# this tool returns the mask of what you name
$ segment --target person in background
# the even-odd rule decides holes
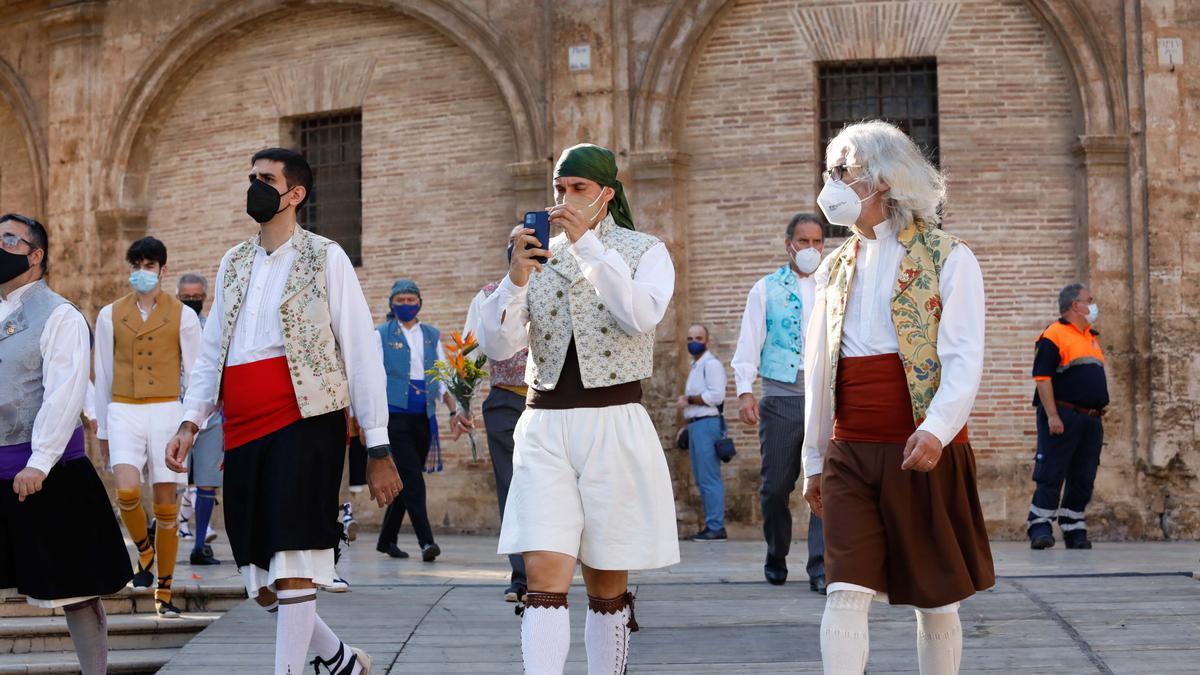
[[[825,244],[822,224],[815,214],[799,213],[788,222],[783,243],[788,262],[756,282],[747,296],[737,348],[732,363],[740,404],[739,417],[744,424],[757,425],[762,459],[760,497],[767,552],[763,575],[770,584],[785,584],[788,574],[786,560],[792,540],[790,497],[801,474],[804,433],[804,338],[814,303],[814,285],[812,275],[820,263]],[[810,591],[825,593],[824,541],[822,523],[815,513],[810,515],[807,536],[807,567]],[[756,401],[752,387],[761,375],[763,400]]]
[[[133,582],[135,587],[151,586],[157,570],[156,611],[161,618],[177,618],[181,611],[171,603],[173,576],[178,548],[178,488],[186,485],[186,476],[172,471],[167,465],[166,446],[182,413],[181,396],[188,385],[201,340],[201,325],[197,313],[160,287],[168,263],[165,244],[151,236],[134,241],[126,251],[131,292],[101,310],[96,322],[94,365],[99,446],[104,459],[111,461],[121,517],[137,550],[138,566]],[[147,468],[153,488],[155,527],[153,542],[141,501],[142,474]]]
[[[529,349],[521,349],[507,360],[489,361],[487,365],[490,381],[490,391],[481,408],[494,475],[500,516],[502,523],[513,472],[514,436],[516,425],[524,411],[528,388],[524,381]],[[517,553],[508,556],[511,569],[510,582],[504,593],[505,601],[518,603],[527,592],[528,586],[523,557]],[[464,334],[480,335],[480,305],[496,291],[503,279],[486,284],[471,301],[463,330]],[[509,246],[524,227],[519,223],[510,236]]]
[[[397,547],[397,538],[405,513],[409,514],[424,562],[433,562],[441,552],[434,539],[427,512],[424,472],[431,448],[437,443],[436,404],[440,397],[449,410],[449,418],[455,437],[470,427],[470,423],[442,383],[428,387],[425,374],[434,367],[435,361],[447,359],[438,329],[422,322],[417,318],[422,306],[421,292],[415,282],[402,278],[393,284],[389,296],[390,318],[376,328],[383,352],[383,363],[387,378],[388,430],[392,453],[404,485],[400,498],[390,505],[384,517],[376,549],[395,558],[407,558],[408,554]]]
[[[107,672],[108,654],[107,621],[101,597],[121,591],[133,573],[117,519],[113,515],[105,488],[86,453],[80,416],[89,382],[91,336],[87,321],[74,305],[50,289],[43,278],[48,270],[49,240],[45,227],[34,219],[17,214],[0,215],[0,383],[0,486],[0,599],[13,591],[25,595],[30,606],[62,610],[83,675],[102,675]],[[62,529],[67,522],[71,524],[69,537]]]
[[[723,405],[728,378],[724,366],[709,350],[709,332],[703,325],[695,324],[688,329],[687,346],[692,362],[684,393],[677,401],[677,407],[682,411],[687,425],[689,452],[693,473],[703,506],[705,521],[702,530],[690,538],[694,541],[723,541],[727,539],[724,523],[725,510],[723,481],[720,470],[721,462],[716,451],[716,444],[724,432],[719,407]]]
[[[221,563],[214,556],[210,544],[217,536],[209,528],[222,478],[224,447],[221,412],[217,410],[205,423],[198,436],[190,458],[189,485],[181,506],[179,520],[179,536],[184,539],[195,537],[190,557],[191,565],[216,565]],[[202,329],[208,317],[202,311],[207,298],[208,281],[199,274],[184,274],[177,281],[177,300],[197,313]],[[188,526],[188,522],[194,513],[196,526],[194,535]]]
[[[1036,485],[1028,517],[1028,535],[1032,549],[1045,549],[1054,546],[1053,523],[1057,519],[1067,549],[1091,549],[1084,513],[1091,498],[1104,438],[1103,419],[1109,400],[1104,355],[1098,339],[1099,333],[1092,327],[1099,314],[1092,292],[1081,283],[1072,283],[1063,288],[1059,295],[1060,319],[1046,329],[1037,341],[1033,369],[1036,391],[1033,404],[1036,408],[1037,452],[1033,475]]]

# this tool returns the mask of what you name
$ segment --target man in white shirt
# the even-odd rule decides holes
[[[567,594],[578,562],[590,597],[584,634],[590,673],[621,673],[627,665],[630,634],[638,629],[628,585],[628,570],[664,568],[680,560],[671,478],[656,430],[641,402],[641,381],[653,375],[655,331],[674,291],[674,269],[663,241],[636,231],[611,150],[584,143],[563,151],[554,170],[556,205],[548,209],[550,223],[563,231],[546,243],[525,228],[517,239],[508,275],[481,306],[480,346],[489,358],[504,361],[528,347],[525,378],[530,387],[527,407],[516,427],[513,479],[503,519],[498,554],[524,554],[529,583],[521,627],[523,660],[526,674],[560,675],[566,665],[571,639]]]
[[[111,510],[107,494],[86,453],[80,416],[89,382],[90,333],[86,320],[76,307],[50,289],[43,279],[48,267],[49,239],[45,227],[34,219],[17,214],[0,215],[0,526],[0,599],[14,592],[25,595],[28,603],[41,608],[63,610],[82,674],[101,675],[107,670],[107,629],[102,596],[120,591],[132,575],[120,528]],[[71,536],[63,536],[63,523],[72,523]]]
[[[827,146],[825,184],[817,200],[830,223],[852,228],[853,234],[816,272],[816,300],[806,340],[806,427],[804,447],[805,498],[816,513],[825,517],[828,596],[820,633],[825,672],[862,673],[869,652],[868,613],[873,598],[916,608],[919,669],[923,674],[957,673],[963,644],[957,603],[994,584],[994,571],[976,483],[975,464],[966,428],[983,369],[985,296],[979,263],[965,243],[938,228],[946,194],[944,179],[909,137],[890,123],[873,121],[848,126]]]
[[[386,390],[381,351],[368,306],[349,258],[338,244],[298,227],[297,215],[312,187],[312,170],[300,153],[275,147],[256,153],[252,159],[245,212],[262,227],[253,237],[229,250],[221,261],[200,355],[185,397],[183,421],[167,449],[171,469],[183,473],[200,424],[222,404],[225,443],[224,504],[226,532],[249,595],[277,617],[275,659],[276,675],[302,672],[310,645],[327,670],[352,675],[370,669],[370,658],[363,650],[346,646],[316,614],[316,587],[334,583],[334,549],[343,531],[336,518],[346,446],[346,408],[350,406],[364,430],[368,449],[368,485],[381,508],[397,497],[402,487],[388,447]]]
[[[131,292],[101,309],[96,322],[95,372],[97,435],[103,457],[111,462],[121,517],[137,549],[138,568],[133,580],[134,587],[149,587],[156,577],[155,604],[159,617],[176,619],[181,611],[172,604],[172,584],[178,546],[178,487],[186,485],[186,478],[168,468],[165,451],[182,411],[181,394],[186,387],[200,346],[201,328],[197,314],[160,286],[167,269],[167,249],[159,239],[147,236],[132,243],[126,252]],[[141,477],[147,468],[153,491],[155,531],[151,539],[141,501]]]
[[[687,348],[692,360],[685,388],[685,393],[677,399],[677,407],[682,410],[687,427],[689,455],[697,488],[700,494],[704,512],[704,527],[690,538],[694,541],[723,541],[727,539],[724,523],[725,508],[723,482],[720,471],[721,461],[717,454],[716,444],[725,434],[725,424],[722,416],[727,380],[725,368],[709,349],[709,334],[706,326],[695,324],[688,329]]]
[[[802,212],[791,218],[783,238],[789,262],[755,283],[747,297],[736,353],[732,361],[740,404],[739,418],[748,425],[758,425],[762,461],[760,493],[764,535],[768,547],[764,571],[765,580],[776,586],[785,583],[788,573],[786,562],[792,536],[790,498],[801,473],[804,405],[804,335],[812,310],[815,290],[811,274],[819,265],[824,248],[823,226],[815,214]],[[806,566],[811,591],[824,593],[825,584],[823,528],[820,518],[813,513],[810,517],[807,538],[808,558]],[[756,401],[753,391],[754,382],[761,374],[763,401]]]

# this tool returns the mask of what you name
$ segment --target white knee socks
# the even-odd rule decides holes
[[[624,675],[627,667],[630,634],[638,629],[633,617],[633,596],[629,592],[612,599],[602,599],[589,596],[589,605],[585,627],[585,642],[588,660],[588,675]]]
[[[917,638],[919,667],[921,675],[956,675],[959,671],[962,648],[962,633],[957,604],[931,610],[920,609],[916,610],[917,624]]]
[[[522,655],[525,675],[562,675],[568,655],[571,637],[569,613],[565,594],[544,593],[532,591],[526,594],[521,627]]]
[[[842,590],[829,593],[822,618],[820,638],[823,667],[825,675],[860,675],[864,672],[869,653],[868,615],[874,593]]]
[[[362,672],[363,667],[361,663],[354,659],[354,655],[349,646],[344,644],[328,626],[319,615],[314,615],[314,623],[309,648],[314,651],[331,673],[353,675],[357,675]],[[264,607],[268,614],[278,615],[278,602]],[[354,660],[353,667],[348,665]]]
[[[316,616],[316,588],[294,590],[278,590],[278,605],[276,632],[276,640],[275,675],[299,675],[305,670],[307,653],[313,633]]]

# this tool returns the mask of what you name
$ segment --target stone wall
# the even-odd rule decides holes
[[[639,226],[664,238],[677,265],[677,294],[658,335],[658,370],[647,386],[647,405],[667,444],[678,419],[670,403],[686,372],[679,338],[689,321],[709,323],[724,361],[732,356],[744,296],[754,280],[783,262],[782,229],[793,212],[813,209],[817,187],[816,62],[836,59],[935,57],[938,64],[941,161],[951,186],[945,227],[966,239],[981,260],[988,288],[988,363],[971,426],[988,520],[997,536],[1021,535],[1034,445],[1028,364],[1038,332],[1054,318],[1056,290],[1071,279],[1084,279],[1096,290],[1114,403],[1093,513],[1098,536],[1150,538],[1200,536],[1195,479],[1200,372],[1194,361],[1200,216],[1197,65],[1200,61],[1200,10],[1181,0],[939,0],[833,2],[822,0],[320,0],[27,1],[0,5],[0,210],[31,211],[48,220],[55,247],[54,283],[92,314],[125,290],[121,253],[130,240],[149,232],[169,244],[171,277],[190,270],[212,275],[222,252],[254,230],[243,211],[247,159],[258,147],[289,142],[290,119],[315,113],[357,108],[363,115],[363,287],[379,317],[392,279],[412,275],[425,289],[425,320],[448,331],[461,325],[467,303],[479,286],[503,273],[503,237],[520,212],[547,204],[551,161],[565,145],[587,139],[616,149]],[[486,531],[496,527],[490,465],[446,439],[447,472],[429,477],[432,516],[446,530]],[[733,423],[740,456],[725,470],[730,524],[736,534],[753,535],[759,524],[755,432]],[[698,527],[700,510],[685,452],[667,449],[678,495],[681,533]],[[1184,64],[1159,66],[1157,39],[1183,38]],[[567,49],[583,43],[591,47],[590,69],[568,70]]]

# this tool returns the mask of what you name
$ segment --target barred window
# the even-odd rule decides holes
[[[307,202],[299,213],[299,223],[309,230],[338,242],[356,267],[362,264],[362,240],[361,159],[362,117],[360,111],[296,119],[293,132],[301,153],[305,156],[313,171],[314,183]]]
[[[824,63],[818,66],[820,144],[817,176],[825,169],[825,147],[847,124],[878,118],[895,124],[912,138],[936,167],[940,164],[937,87],[937,64],[934,58],[901,60],[859,61]],[[829,232],[832,237],[845,233]]]

